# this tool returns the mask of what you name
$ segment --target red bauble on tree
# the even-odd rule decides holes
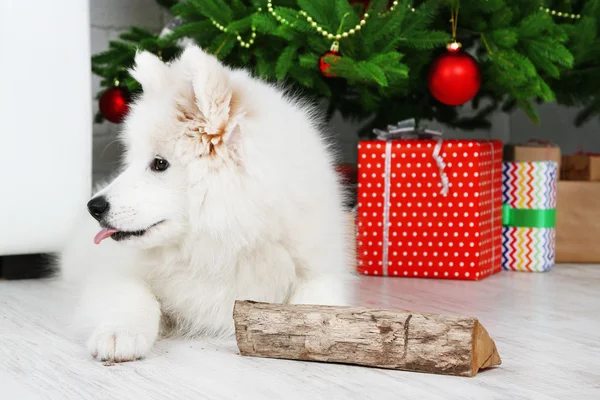
[[[369,8],[370,4],[370,0],[350,0],[349,2],[350,6],[354,6],[356,4],[362,4],[365,10],[366,10]],[[387,10],[390,10],[393,5],[393,1],[391,0],[389,0],[387,6]]]
[[[369,6],[370,2],[370,0],[350,0],[349,3],[350,6],[353,6],[357,4],[362,4],[366,10]]]
[[[99,108],[102,115],[108,121],[115,123],[121,123],[129,110],[129,95],[127,91],[121,88],[115,87],[106,90],[99,99]]]
[[[464,104],[473,98],[477,93],[481,84],[481,76],[479,66],[476,60],[470,55],[460,49],[460,44],[453,43],[448,46],[448,52],[441,55],[434,61],[430,68],[428,79],[428,84],[431,94],[439,101],[445,104],[454,106]]]
[[[320,58],[319,61],[319,66],[320,70],[324,76],[329,77],[335,77],[336,75],[328,72],[331,65],[330,63],[325,62],[324,58],[328,56],[335,56],[333,57],[333,61],[334,63],[337,59],[339,55],[339,51],[335,50],[336,49],[331,49],[323,54]]]

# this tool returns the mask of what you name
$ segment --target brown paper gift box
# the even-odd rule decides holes
[[[600,262],[600,182],[566,181],[557,181],[556,238],[556,262],[587,263],[593,263]]]
[[[507,145],[504,150],[505,154],[505,161],[524,162],[547,161],[553,161],[558,163],[559,171],[561,167],[561,152],[559,147],[555,146],[548,146],[540,144],[532,144],[528,145]]]
[[[561,169],[561,179],[572,181],[600,181],[600,156],[592,155],[572,155],[568,156],[564,156]]]

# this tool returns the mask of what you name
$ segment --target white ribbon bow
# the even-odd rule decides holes
[[[449,180],[446,173],[444,172],[446,165],[440,154],[442,142],[442,132],[422,128],[416,128],[416,120],[413,118],[401,121],[395,125],[388,125],[387,130],[374,129],[373,131],[376,135],[378,140],[388,141],[388,146],[390,140],[401,140],[432,139],[437,141],[432,155],[438,167],[442,186],[441,193],[443,196],[447,196],[449,189]],[[390,172],[386,163],[386,178]]]

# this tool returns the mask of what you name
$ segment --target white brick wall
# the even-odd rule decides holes
[[[120,33],[127,30],[132,25],[137,25],[159,32],[168,20],[168,15],[157,5],[155,0],[89,0],[90,12],[91,53],[95,54],[107,49],[109,41],[117,39]],[[94,165],[93,172],[95,181],[104,179],[112,173],[116,168],[120,154],[119,146],[115,141],[119,126],[106,121],[101,124],[95,124],[93,129],[94,137],[94,144],[93,155]],[[100,78],[93,76],[92,81],[92,91],[93,95],[92,104],[94,115],[98,109],[98,103],[95,97],[100,88]]]

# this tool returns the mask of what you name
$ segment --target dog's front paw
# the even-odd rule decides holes
[[[87,342],[88,348],[94,358],[110,362],[121,362],[134,361],[144,357],[150,350],[156,338],[143,331],[132,327],[98,327]]]

